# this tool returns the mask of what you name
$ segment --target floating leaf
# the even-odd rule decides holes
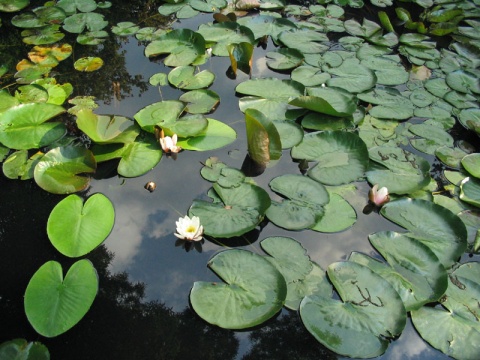
[[[140,132],[139,126],[130,119],[120,116],[98,115],[89,110],[82,110],[77,113],[77,126],[96,143],[129,143],[133,142]]]
[[[103,29],[108,25],[108,21],[104,20],[104,16],[100,14],[92,12],[88,12],[84,13],[77,13],[70,16],[65,19],[64,22],[63,29],[71,33],[81,34],[86,29],[91,32],[99,31]]]
[[[273,201],[266,214],[270,221],[279,226],[291,230],[299,230],[309,228],[315,224],[323,214],[323,206],[329,201],[329,197],[328,193],[323,185],[309,178],[302,175],[287,174],[274,178],[269,185],[273,191],[287,198],[281,202],[277,202]]]
[[[363,177],[368,165],[368,151],[366,146],[359,136],[353,133],[338,131],[327,131],[306,134],[300,144],[292,148],[291,154],[294,159],[304,159],[308,161],[317,161],[316,165],[308,171],[308,175],[314,179],[328,185],[339,185],[351,182]]]
[[[351,262],[338,262],[330,265],[327,269],[327,273],[342,301],[320,296],[306,296],[300,304],[300,315],[307,330],[323,345],[338,354],[353,357],[367,358],[379,356],[387,349],[390,338],[400,334],[405,326],[406,322],[406,311],[398,294],[388,282],[365,266]]]
[[[447,209],[441,206],[425,200],[415,199],[403,199],[390,202],[384,205],[381,210],[381,214],[388,219],[407,229],[409,231],[406,235],[421,242],[430,248],[440,260],[443,265],[447,268],[453,265],[466,249],[467,245],[467,231],[464,224],[457,216]]]
[[[9,109],[0,114],[0,142],[7,147],[14,149],[26,149],[39,148],[52,143],[62,137],[65,133],[66,129],[64,124],[60,122],[46,122],[66,111],[62,106],[45,103],[30,103],[16,106]]]
[[[176,100],[167,100],[148,105],[137,112],[134,116],[135,120],[138,122],[142,129],[151,133],[154,133],[155,126],[162,122],[171,123],[175,121],[182,113],[185,109],[185,105],[183,102]]]
[[[168,79],[170,83],[178,88],[187,90],[191,90],[204,88],[210,86],[213,82],[215,78],[214,73],[209,70],[203,70],[195,74],[195,67],[191,66],[178,66],[168,74]]]
[[[467,155],[461,159],[461,163],[468,173],[477,178],[480,178],[480,153],[475,153]]]
[[[198,33],[203,36],[206,42],[212,45],[212,54],[219,56],[229,56],[229,47],[235,45],[237,47],[237,55],[239,55],[243,62],[248,63],[251,58],[253,51],[253,45],[255,41],[253,32],[248,27],[242,26],[236,22],[221,22],[223,23],[205,24],[199,25]],[[248,56],[250,52],[250,59]]]
[[[475,178],[471,177],[466,177],[462,182],[460,188],[461,189],[460,198],[463,201],[467,203],[475,206],[480,208],[480,179]]]
[[[247,42],[241,42],[237,44],[228,44],[227,47],[228,53],[231,63],[231,67],[235,77],[237,73],[237,68],[247,74],[251,74],[252,63],[253,53],[254,48],[252,44]]]
[[[7,341],[1,344],[0,345],[0,358],[5,359],[13,359],[36,360],[50,360],[50,355],[48,350],[46,346],[39,342],[28,342],[23,339],[14,339],[16,340]]]
[[[55,261],[50,261],[41,266],[33,276],[26,289],[24,301],[27,318],[34,329],[44,337],[55,337],[67,331],[80,321],[89,309],[98,291],[98,277],[95,269],[90,261],[86,259],[82,259],[73,264],[68,271],[64,279],[61,264]]]
[[[207,282],[195,282],[190,293],[190,301],[194,310],[201,318],[210,323],[228,329],[244,329],[260,324],[272,317],[282,308],[287,293],[287,289],[284,278],[276,268],[262,256],[244,250],[234,249],[218,253],[208,262],[208,267],[222,279],[225,283]]]
[[[208,124],[207,128],[202,132],[192,137],[185,139],[178,139],[177,145],[186,150],[204,151],[216,149],[223,147],[233,142],[237,136],[235,130],[228,125],[215,119],[207,118]]]
[[[257,163],[261,165],[266,165],[272,160],[278,160],[281,156],[281,151],[282,147],[279,133],[273,123],[259,111],[255,109],[247,109],[245,112],[245,118],[247,135],[248,151],[251,158]]]
[[[49,192],[59,194],[67,194],[79,191],[87,188],[90,182],[90,178],[84,174],[94,172],[96,168],[96,162],[91,151],[81,147],[58,147],[51,150],[45,154],[35,167],[34,174],[35,181],[40,187]]]
[[[359,61],[355,59],[345,59],[340,66],[331,68],[324,66],[321,69],[330,74],[335,76],[326,81],[326,85],[330,87],[336,87],[341,88],[352,93],[359,93],[364,92],[374,87],[377,81],[377,78],[374,71],[359,63]]]
[[[321,232],[330,233],[342,231],[347,229],[354,225],[357,219],[357,216],[355,210],[342,196],[332,193],[334,194],[330,194],[330,200],[324,207],[324,213],[320,220],[315,223],[310,229]]]
[[[180,101],[187,103],[185,110],[186,111],[192,114],[203,114],[211,112],[215,110],[218,105],[220,101],[219,95],[215,92],[211,90],[205,89],[198,90],[193,90],[182,94],[179,98]]]
[[[100,69],[103,65],[104,63],[102,59],[98,57],[85,57],[77,60],[76,60],[74,64],[74,68],[79,71],[91,72]]]
[[[356,111],[357,107],[354,101],[354,96],[345,90],[337,88],[318,88],[308,88],[308,96],[300,96],[288,102],[292,105],[297,106],[324,114],[333,116],[342,117],[351,115]]]
[[[61,253],[69,257],[80,257],[89,253],[103,242],[107,237],[113,228],[115,215],[113,205],[109,199],[103,194],[97,193],[90,196],[84,204],[82,197],[75,195],[70,195],[58,203],[50,213],[47,224],[47,233],[50,240],[54,247]]]

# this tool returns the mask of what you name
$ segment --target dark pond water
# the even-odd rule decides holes
[[[12,181],[0,176],[0,343],[15,338],[40,341],[48,347],[53,359],[342,359],[317,343],[304,328],[296,313],[285,311],[256,330],[234,332],[210,326],[197,317],[189,308],[188,295],[194,281],[218,279],[206,266],[208,259],[224,247],[205,240],[200,251],[176,246],[175,221],[186,213],[193,199],[204,197],[211,184],[203,179],[199,172],[208,156],[216,156],[232,167],[241,168],[246,155],[245,126],[233,88],[249,77],[240,72],[234,81],[224,75],[230,64],[227,58],[213,57],[202,67],[213,70],[218,76],[211,88],[221,96],[221,104],[211,116],[228,124],[237,131],[238,140],[221,150],[202,152],[184,151],[175,159],[163,157],[159,165],[146,175],[130,179],[120,178],[103,166],[104,176],[94,181],[84,195],[103,193],[114,203],[116,216],[114,229],[103,245],[87,256],[94,264],[100,279],[99,293],[87,315],[70,331],[51,340],[34,333],[26,318],[23,307],[23,294],[31,276],[46,260],[59,260],[65,267],[71,264],[50,245],[45,229],[49,212],[64,197],[43,192],[33,181]],[[177,99],[181,91],[162,86],[162,92],[148,84],[148,78],[155,73],[168,71],[160,61],[151,61],[144,56],[144,46],[133,37],[123,39],[115,57],[105,58],[106,63],[113,59],[131,78],[100,78],[90,75],[74,86],[78,93],[93,88],[99,91],[100,106],[96,112],[133,117],[138,110],[162,99]],[[376,213],[368,215],[361,213],[367,201],[369,187],[363,182],[354,184],[358,189],[348,198],[359,218],[353,227],[340,233],[324,234],[311,231],[288,232],[269,223],[256,234],[245,248],[261,253],[258,242],[266,237],[278,235],[294,237],[302,243],[311,258],[324,268],[336,261],[346,259],[353,250],[377,256],[368,241],[368,235],[377,231],[399,229]],[[424,342],[408,322],[406,329],[379,359],[445,359],[449,358]],[[267,169],[254,180],[266,190],[271,178],[286,173],[300,173],[297,165],[286,152],[279,163]],[[267,69],[263,51],[257,47],[254,57],[252,77],[287,77]],[[211,21],[211,15],[201,15],[192,20],[178,22],[174,26],[195,29],[203,22]],[[121,98],[114,97],[111,84],[113,80],[123,82]],[[144,185],[153,180],[158,187],[151,193],[145,190]]]

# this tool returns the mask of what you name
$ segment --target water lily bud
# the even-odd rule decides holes
[[[369,193],[369,201],[379,207],[390,201],[389,192],[388,194],[388,189],[385,187],[378,189],[378,184],[375,184],[372,188]]]

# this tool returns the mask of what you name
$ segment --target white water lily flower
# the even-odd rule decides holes
[[[202,240],[203,236],[203,227],[200,223],[200,218],[194,215],[191,219],[188,215],[183,218],[179,218],[175,225],[177,226],[175,236],[180,239],[192,241],[198,241]]]
[[[390,201],[388,190],[386,187],[383,187],[378,190],[378,184],[375,184],[372,188],[369,193],[369,200],[374,204],[377,206],[381,206]]]
[[[160,139],[159,139],[162,150],[166,153],[177,153],[181,151],[181,147],[177,146],[177,134],[173,134],[173,136],[172,137],[168,136],[164,136],[164,134],[163,129],[160,134]]]

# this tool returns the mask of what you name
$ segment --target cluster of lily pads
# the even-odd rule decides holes
[[[200,12],[215,13],[210,23],[200,25],[199,30],[143,28],[131,22],[118,23],[110,30],[118,36],[134,36],[145,43],[145,56],[162,58],[170,73],[157,73],[150,78],[151,86],[172,86],[185,92],[177,99],[165,99],[140,109],[132,119],[123,116],[95,114],[95,101],[87,96],[71,98],[72,84],[57,84],[51,70],[71,55],[72,46],[59,43],[66,32],[76,34],[80,45],[97,45],[107,36],[107,23],[98,11],[111,5],[90,0],[61,0],[14,16],[11,24],[21,28],[24,42],[35,46],[16,67],[14,94],[5,88],[0,91],[0,137],[3,173],[10,179],[34,179],[40,187],[52,193],[69,194],[86,189],[99,163],[119,158],[117,172],[123,178],[144,175],[159,163],[163,154],[160,138],[178,139],[174,146],[185,150],[204,151],[223,147],[235,141],[237,132],[221,121],[208,117],[220,104],[220,96],[208,88],[215,80],[215,73],[201,68],[211,56],[229,57],[234,77],[239,70],[251,75],[255,49],[271,40],[276,48],[265,55],[268,68],[290,75],[290,79],[252,78],[236,86],[240,110],[244,113],[249,156],[260,167],[272,166],[289,152],[303,174],[283,174],[268,183],[276,199],[243,172],[210,157],[200,174],[213,184],[207,200],[194,200],[188,212],[210,240],[243,236],[266,220],[290,231],[340,232],[354,225],[357,214],[343,194],[360,180],[389,190],[392,201],[382,207],[381,215],[404,228],[405,232],[382,231],[369,235],[369,241],[385,261],[352,251],[347,261],[333,263],[324,270],[309,258],[301,244],[289,237],[265,238],[260,244],[267,256],[244,250],[226,250],[215,255],[207,264],[224,282],[195,282],[190,295],[193,309],[206,321],[225,328],[242,329],[258,325],[275,315],[284,306],[299,313],[308,331],[325,346],[342,355],[365,358],[378,356],[402,333],[408,313],[421,336],[434,347],[457,359],[478,359],[480,339],[479,315],[480,268],[477,262],[457,263],[464,252],[478,253],[480,246],[480,156],[467,142],[455,142],[449,132],[457,122],[475,137],[480,134],[479,84],[480,46],[480,9],[476,1],[415,1],[424,9],[420,19],[413,19],[408,11],[397,6],[394,14],[380,11],[378,20],[347,18],[345,9],[363,7],[363,1],[322,1],[310,6],[288,5],[283,0],[261,1],[184,0],[161,5],[158,13],[185,19]],[[55,336],[68,330],[88,311],[98,288],[94,267],[85,258],[73,264],[64,280],[60,264],[48,261],[34,274],[25,294],[25,309],[31,325],[43,336]],[[107,237],[113,225],[113,206],[102,194],[94,194],[84,205],[77,195],[67,196],[52,212],[46,229],[53,245],[67,257],[87,255]],[[431,175],[432,154],[448,169],[442,173],[449,183],[440,188]],[[101,58],[82,58],[73,64],[78,71],[96,71],[103,65]],[[74,118],[76,128],[89,139],[90,147],[78,141],[78,134],[66,135],[69,116]],[[27,0],[0,2],[0,11],[18,11],[30,4]],[[437,49],[437,35],[448,37],[450,45]],[[59,214],[72,216],[71,224],[58,220]],[[374,6],[388,7],[391,1],[371,1]],[[0,63],[0,76],[8,75],[9,67]],[[45,325],[41,315],[46,312],[54,321]],[[340,298],[332,298],[333,288]],[[401,20],[400,28],[391,24]]]

